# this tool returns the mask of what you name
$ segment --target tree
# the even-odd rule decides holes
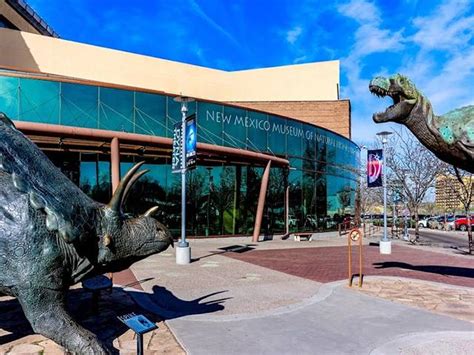
[[[383,204],[383,192],[382,187],[375,187],[369,188],[367,185],[367,176],[366,167],[364,166],[361,170],[361,176],[359,189],[358,194],[359,195],[360,211],[361,215],[373,214],[375,213],[374,208]]]
[[[468,229],[468,246],[469,254],[471,254],[473,249],[472,230],[470,214],[470,210],[474,197],[474,174],[458,168],[454,166],[450,165],[446,165],[445,170],[445,174],[448,179],[451,176],[456,178],[459,184],[451,183],[446,184],[446,186],[449,191],[462,205],[465,213],[467,217]]]
[[[436,178],[443,171],[444,163],[434,156],[434,154],[425,147],[406,130],[402,128],[394,134],[389,143],[387,163],[393,177],[400,182],[407,205],[410,212],[415,218],[415,239],[417,240],[419,235],[418,216],[420,206],[423,202],[429,190],[434,187]]]

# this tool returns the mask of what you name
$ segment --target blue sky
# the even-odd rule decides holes
[[[303,63],[336,59],[341,61],[341,98],[351,98],[352,108],[353,139],[358,142],[372,141],[375,133],[389,126],[374,125],[371,118],[373,112],[384,110],[392,101],[388,99],[379,99],[369,93],[367,88],[371,77],[378,75],[390,75],[398,72],[408,75],[433,103],[435,113],[442,114],[457,107],[474,103],[474,0],[340,0],[336,1],[304,0],[244,0],[228,1],[206,0],[147,0],[27,0],[30,5],[65,39],[225,70],[235,70]]]

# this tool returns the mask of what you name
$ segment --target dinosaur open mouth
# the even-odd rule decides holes
[[[395,91],[387,90],[376,85],[369,85],[369,91],[373,94],[379,97],[384,97],[388,96],[393,99],[393,104],[387,107],[386,112],[378,112],[374,114],[374,117],[378,117],[381,122],[383,117],[388,117],[386,118],[393,116],[390,114],[395,112],[400,103],[406,99],[406,98],[401,91]]]

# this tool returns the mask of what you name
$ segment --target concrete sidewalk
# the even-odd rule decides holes
[[[344,260],[335,261],[330,269],[346,262],[345,254],[336,247],[343,248],[347,239],[328,236],[310,242],[276,241],[253,244],[247,239],[239,238],[191,241],[195,262],[186,266],[177,266],[172,252],[155,256],[136,264],[131,268],[138,281],[154,275],[155,279],[140,283],[145,292],[133,292],[132,296],[141,306],[166,318],[166,322],[184,349],[191,354],[302,354],[437,353],[441,349],[450,349],[448,353],[471,354],[474,347],[474,324],[465,320],[474,320],[474,289],[464,287],[382,275],[392,269],[381,269],[381,276],[366,278],[366,286],[360,290],[346,287],[347,280],[323,283],[307,277],[298,277],[298,270],[291,270],[291,263],[305,269],[304,276],[330,272],[311,261],[295,260],[299,255],[330,253]],[[431,253],[398,247],[406,255],[424,256],[419,260],[439,260],[449,264],[453,260],[444,253]],[[264,255],[266,267],[253,263],[251,255]],[[460,256],[454,261],[466,266],[472,259]],[[427,279],[439,277],[428,268],[426,274]],[[278,268],[272,269],[272,265],[286,265],[281,273]],[[293,260],[281,260],[291,252]],[[470,275],[469,269],[457,267]],[[458,313],[467,314],[463,319]],[[406,299],[420,301],[410,303]],[[462,276],[455,280],[459,284]],[[423,297],[429,299],[423,304]],[[327,275],[322,278],[332,279]]]
[[[449,344],[450,354],[471,354],[474,344],[474,324],[446,317],[357,293],[347,289],[339,283],[324,285],[305,307],[292,310],[277,311],[267,316],[246,315],[230,320],[196,320],[186,317],[170,320],[168,324],[182,346],[190,354],[336,354],[405,353],[436,353],[440,344]],[[413,338],[413,334],[421,334],[419,339]],[[405,343],[404,338],[411,338],[410,343]],[[398,344],[394,348],[387,344]]]
[[[191,354],[446,354],[471,354],[474,347],[474,287],[464,287],[473,283],[472,257],[457,254],[454,250],[414,247],[400,241],[394,241],[392,256],[379,256],[376,248],[367,245],[375,239],[364,239],[365,278],[363,288],[347,288],[347,239],[332,233],[317,236],[313,241],[276,240],[255,244],[248,238],[232,238],[191,240],[193,263],[185,266],[177,266],[173,249],[134,264],[130,270],[113,275],[117,288],[100,303],[102,311],[99,317],[90,317],[87,312],[90,296],[75,289],[70,296],[82,300],[71,302],[80,308],[71,311],[81,323],[112,343],[124,354],[134,352],[135,340],[131,334],[118,326],[116,316],[133,310],[144,314],[159,323],[160,329],[146,339],[146,354],[179,354],[185,351]],[[63,349],[41,336],[33,335],[16,301],[0,299],[0,321],[0,353],[54,353],[65,353]]]

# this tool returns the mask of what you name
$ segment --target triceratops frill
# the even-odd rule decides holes
[[[127,217],[122,213],[121,206],[130,188],[146,171],[137,171],[143,163],[136,164],[121,181],[110,202],[106,205],[93,201],[57,169],[36,145],[23,135],[5,115],[0,112],[0,293],[17,297],[34,331],[45,335],[71,351],[82,353],[106,353],[110,351],[94,335],[77,324],[64,309],[65,294],[70,286],[88,277],[106,272],[124,270],[134,262],[166,249],[174,242],[168,230],[151,216],[155,208],[136,218]]]

